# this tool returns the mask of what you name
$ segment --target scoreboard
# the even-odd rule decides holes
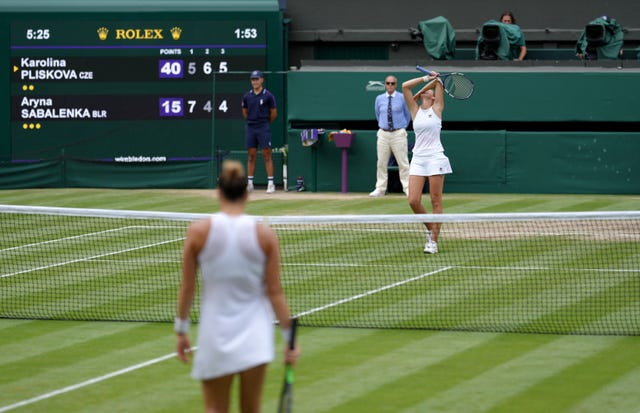
[[[280,20],[257,13],[158,13],[116,14],[81,13],[54,17],[34,18],[27,14],[9,20],[9,134],[0,145],[5,160],[25,164],[54,159],[80,160],[113,164],[166,164],[192,162],[216,162],[216,151],[244,150],[244,122],[241,111],[241,96],[250,88],[249,73],[256,69],[275,72],[280,68],[281,45],[276,43],[277,51],[273,52],[274,27]],[[278,98],[282,96],[282,79],[268,77],[266,85]],[[274,132],[274,147],[283,140]]]
[[[260,21],[231,22],[157,21],[96,21],[73,22],[73,29],[65,22],[20,21],[11,24],[11,97],[12,151],[14,155],[49,157],[58,155],[58,148],[65,147],[76,155],[91,158],[132,157],[199,157],[211,155],[216,120],[241,120],[241,93],[249,87],[248,75],[234,74],[266,67],[265,25]]]

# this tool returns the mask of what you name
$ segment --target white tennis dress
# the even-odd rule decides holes
[[[198,349],[194,358],[192,377],[199,380],[208,379],[239,372],[272,361],[274,357],[274,314],[265,292],[264,269],[266,258],[258,243],[256,223],[254,219],[244,215],[232,216],[222,213],[213,214],[209,233],[205,245],[198,257],[202,279],[202,300],[198,333]]]
[[[440,140],[440,136],[442,125],[442,121],[438,115],[434,112],[432,107],[425,109],[419,108],[413,121],[413,126],[415,134],[415,143],[412,153],[412,159],[410,165],[410,175],[421,176],[429,176],[453,173],[449,160],[444,154],[444,149]]]

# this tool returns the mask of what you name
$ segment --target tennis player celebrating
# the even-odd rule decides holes
[[[201,380],[206,412],[224,413],[229,411],[231,383],[236,374],[240,379],[240,408],[243,413],[259,412],[267,365],[274,357],[274,313],[280,324],[286,344],[291,324],[289,311],[280,281],[280,259],[279,244],[275,232],[246,215],[244,209],[248,197],[247,180],[242,164],[236,161],[224,161],[218,184],[218,195],[221,211],[208,219],[192,223],[187,230],[183,253],[182,283],[179,294],[175,331],[177,335],[177,353],[180,360],[187,363],[191,347],[188,337],[190,309],[195,292],[197,268],[200,267],[202,279],[202,299],[198,337],[198,350],[195,355],[191,377]],[[285,362],[295,363],[300,351],[296,345],[293,349],[285,348]]]
[[[422,193],[427,177],[429,184],[429,189],[432,209],[432,213],[438,214],[443,212],[442,197],[444,182],[444,175],[452,172],[449,160],[445,155],[440,136],[444,106],[444,92],[442,83],[438,77],[438,73],[433,72],[433,74],[408,80],[402,84],[403,95],[412,117],[415,136],[415,140],[409,175],[409,204],[414,213],[423,214],[427,212],[422,203]],[[438,240],[441,223],[426,223],[426,241],[424,252],[434,254],[438,252]],[[422,83],[428,83],[413,96],[412,88]]]

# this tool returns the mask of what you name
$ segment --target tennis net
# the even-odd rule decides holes
[[[640,211],[621,212],[408,215],[257,217],[275,229],[281,242],[282,281],[292,312],[300,317],[301,326],[322,326],[575,334],[640,335]],[[0,242],[0,318],[147,321],[170,321],[174,318],[180,275],[182,246],[187,223],[209,215],[197,214],[12,206],[0,206],[0,222],[4,233]],[[426,221],[442,223],[438,254],[423,254]],[[196,299],[192,318],[197,321],[199,303]]]

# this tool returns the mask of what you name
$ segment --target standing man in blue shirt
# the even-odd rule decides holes
[[[377,162],[376,187],[369,195],[373,197],[385,196],[388,180],[388,173],[387,169],[391,153],[393,153],[399,168],[399,176],[404,193],[408,196],[409,167],[407,133],[406,129],[411,119],[410,114],[402,94],[396,92],[397,80],[396,76],[388,75],[385,80],[385,93],[378,95],[375,101],[375,112],[379,128],[377,135]]]
[[[277,118],[277,111],[275,98],[268,90],[263,87],[264,77],[263,73],[258,70],[254,70],[250,76],[252,89],[244,94],[242,100],[242,114],[246,121],[245,130],[245,145],[248,151],[247,172],[248,181],[247,190],[250,192],[254,190],[253,181],[255,170],[257,154],[257,148],[260,147],[264,161],[268,180],[267,193],[275,193],[275,186],[273,181],[274,173],[271,144],[271,135],[270,124]]]

